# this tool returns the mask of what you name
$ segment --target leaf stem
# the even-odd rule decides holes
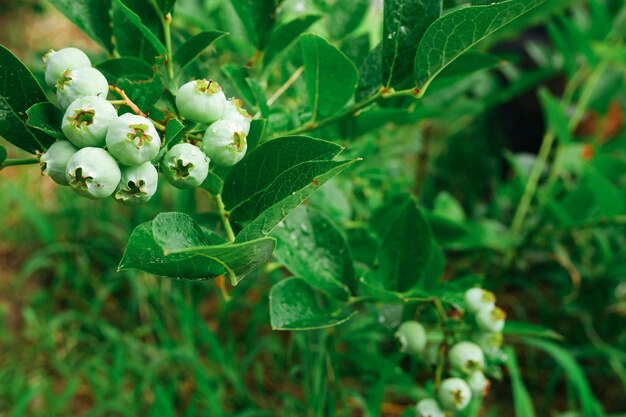
[[[229,213],[225,209],[221,194],[216,194],[215,198],[218,208],[219,213],[223,223],[228,239],[231,243],[235,241],[235,236],[229,220]]]
[[[11,166],[15,166],[26,165],[35,164],[39,163],[39,160],[35,158],[23,158],[19,159],[7,159],[0,163],[0,170],[6,167]]]
[[[168,76],[170,80],[173,80],[174,76],[173,58],[171,36],[171,26],[172,18],[171,13],[167,13],[167,14],[163,16],[163,27],[165,40],[166,52],[166,61]]]

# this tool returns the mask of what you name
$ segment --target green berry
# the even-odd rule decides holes
[[[60,107],[65,109],[75,100],[80,97],[91,96],[97,96],[102,98],[106,98],[108,91],[108,82],[102,73],[96,69],[88,67],[71,70],[66,70],[56,84],[57,90],[57,100]]]
[[[506,317],[506,313],[501,308],[497,307],[492,307],[494,308],[481,310],[476,316],[476,321],[480,329],[484,331],[491,332],[501,332],[504,327]]]
[[[203,139],[202,148],[206,155],[216,164],[223,166],[232,166],[239,162],[245,155],[247,148],[246,132],[238,124],[224,120],[219,120],[209,126],[205,132]]]
[[[123,203],[134,204],[143,203],[149,201],[156,192],[158,184],[158,172],[151,162],[146,162],[140,165],[121,168],[121,179],[114,195],[115,199]]]
[[[423,399],[418,402],[415,407],[415,417],[445,417],[445,413],[440,407],[437,401],[431,398],[426,398],[428,399]]]
[[[503,344],[503,337],[502,333],[498,332],[480,332],[473,337],[473,339],[481,348],[486,356],[490,358],[494,358],[498,356],[501,348]]]
[[[70,47],[56,51],[52,50],[43,57],[45,64],[45,78],[46,84],[50,87],[54,87],[59,80],[67,70],[72,70],[80,68],[91,67],[91,62],[85,53],[79,49]]]
[[[483,370],[485,363],[484,354],[481,348],[477,345],[471,342],[464,341],[456,344],[448,351],[448,359],[452,368],[464,374],[469,374],[475,370]]]
[[[401,346],[400,351],[415,355],[423,353],[427,343],[427,336],[424,327],[416,321],[404,321],[399,327],[394,336],[399,340]]]
[[[66,178],[66,167],[69,159],[79,150],[69,142],[64,140],[62,140],[52,144],[45,153],[41,155],[40,162],[42,174],[48,175],[52,180],[61,185],[67,186],[69,184]]]
[[[127,113],[111,121],[106,137],[106,146],[110,153],[122,164],[129,166],[133,166],[140,165],[155,158],[159,152],[161,145],[161,140],[152,122],[148,119],[144,117]]]
[[[230,98],[227,102],[225,108],[224,113],[221,119],[232,122],[239,126],[241,130],[242,130],[248,135],[252,118],[250,114],[242,107],[242,100],[235,98]]]
[[[443,380],[438,391],[438,398],[444,409],[452,411],[460,411],[466,408],[470,401],[472,396],[471,391],[467,383],[463,380],[459,378],[454,377]]]
[[[178,188],[194,188],[200,186],[207,177],[210,159],[197,147],[188,143],[182,143],[173,146],[164,156],[161,163],[161,170],[169,183]]]
[[[479,370],[476,370],[471,373],[468,378],[467,381],[473,395],[477,397],[481,397],[485,395],[489,387],[490,383],[483,372]]]
[[[226,98],[221,88],[217,82],[203,79],[189,82],[180,87],[176,97],[176,105],[181,115],[185,118],[198,123],[209,124],[221,118],[224,112],[226,104]]]
[[[466,309],[471,313],[475,314],[484,309],[489,309],[494,307],[496,299],[495,295],[491,292],[480,288],[473,288],[466,291],[464,296]]]
[[[101,148],[85,147],[76,152],[68,161],[66,169],[66,177],[69,184],[76,192],[82,196],[93,199],[100,199],[108,197],[114,192],[120,181],[121,177],[121,171],[115,159],[105,150]]]
[[[78,98],[71,103],[67,109],[63,118],[61,127],[63,132],[69,141],[79,148],[90,147],[103,147],[105,143],[105,138],[110,125],[113,120],[117,118],[117,113],[113,105],[103,98],[95,96],[87,96]]]

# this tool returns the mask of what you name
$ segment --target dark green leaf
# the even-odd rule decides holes
[[[546,0],[510,0],[491,5],[481,6],[472,6],[453,11],[436,20],[428,29],[421,40],[416,53],[414,67],[416,83],[423,93],[434,78],[447,66],[465,52],[486,37],[515,19],[543,3]]]
[[[240,95],[244,102],[253,105],[257,104],[256,98],[247,80],[248,74],[248,68],[232,64],[226,64],[221,69],[228,79],[239,91]]]
[[[491,54],[478,51],[468,51],[455,60],[443,70],[440,73],[436,81],[443,83],[447,85],[467,77],[470,75],[475,73],[492,69],[501,64],[502,60],[497,56]]]
[[[185,132],[185,128],[183,124],[177,119],[173,118],[168,121],[166,126],[165,137],[165,142],[168,149],[180,142],[183,137]]]
[[[123,77],[148,79],[154,76],[155,72],[151,64],[142,59],[133,57],[124,57],[103,61],[94,66],[103,73],[107,79],[111,82]]]
[[[202,183],[201,187],[213,195],[217,195],[222,193],[223,189],[223,182],[222,178],[215,173],[210,171],[207,176],[206,180]]]
[[[356,102],[357,101],[363,100],[379,90],[382,86],[382,43],[379,43],[367,56],[359,69],[359,82],[355,97]]]
[[[268,42],[264,52],[263,62],[265,66],[269,65],[276,56],[297,40],[298,36],[308,28],[321,17],[318,15],[302,15],[290,21],[277,26],[274,29],[269,36]]]
[[[274,256],[295,275],[303,278],[312,286],[336,298],[347,299],[350,293],[347,283],[354,280],[354,274],[351,257],[344,238],[330,219],[321,212],[313,208],[302,206],[296,209],[282,222],[277,227],[272,234],[277,240],[277,246]]]
[[[385,0],[384,5],[383,38],[382,42],[383,48],[382,56],[383,70],[382,78],[387,87],[395,86],[411,77],[413,71],[415,55],[420,40],[430,25],[441,15],[442,5],[442,0]]]
[[[196,35],[181,45],[174,55],[173,59],[175,63],[181,67],[183,67],[195,58],[214,42],[227,34],[226,32],[216,31],[205,31]]]
[[[1,144],[0,146],[0,165],[5,161],[7,157],[7,153],[6,148],[4,148]]]
[[[148,22],[152,22],[159,18],[154,9],[148,2],[141,2],[137,0],[132,2],[134,10],[121,0],[113,0],[112,8],[113,32],[116,41],[115,46],[121,55],[140,57],[152,62],[158,56],[165,56],[166,49],[156,32],[157,28],[152,28],[148,26]]]
[[[328,307],[329,302],[323,294],[316,291],[302,278],[294,277],[283,280],[272,287],[270,294],[270,317],[272,328],[276,330],[308,330],[336,326],[350,319],[354,314],[346,314]]]
[[[133,231],[118,269],[137,269],[157,275],[178,279],[196,280],[213,278],[220,275],[228,274],[234,285],[248,273],[264,264],[272,254],[275,244],[275,239],[265,238],[236,244],[226,243],[216,235],[205,231],[188,215],[181,213],[161,213],[154,221],[141,224]]]
[[[517,361],[516,354],[513,348],[507,346],[504,350],[506,354],[506,366],[508,370],[511,381],[515,411],[515,416],[520,417],[535,417],[536,415],[531,398],[522,379],[522,376]]]
[[[156,0],[157,3],[159,7],[161,13],[165,14],[170,13],[174,6],[176,2],[176,0]]]
[[[314,118],[317,114],[328,116],[339,110],[353,97],[357,87],[358,77],[357,70],[352,62],[343,53],[320,36],[313,34],[308,34],[301,37],[302,52],[305,69],[305,76],[309,100]]]
[[[31,153],[38,151],[44,151],[55,139],[37,130],[29,128],[26,124],[27,116],[26,111],[35,104],[47,101],[44,93],[40,86],[30,72],[11,51],[0,45],[0,135],[16,146]]]
[[[507,335],[522,336],[527,336],[562,340],[563,336],[548,328],[540,325],[529,323],[507,320],[504,328],[503,333]]]
[[[250,40],[259,50],[263,50],[269,33],[273,26],[276,19],[276,8],[280,2],[279,0],[232,0],[232,3],[238,15],[241,20]]]
[[[260,143],[262,139],[265,128],[267,123],[267,119],[255,119],[251,121],[250,130],[246,138],[248,147],[246,151],[249,153],[255,150]]]
[[[95,67],[103,72],[109,83],[121,88],[136,105],[145,112],[148,112],[161,96],[163,91],[163,84],[160,76],[151,65],[142,59],[130,57],[126,57],[104,61]]]
[[[335,39],[341,39],[353,32],[363,20],[371,3],[367,0],[352,0],[350,1],[337,1],[332,4],[326,14],[326,25],[329,35]]]
[[[113,52],[114,46],[112,40],[113,35],[111,25],[111,18],[109,13],[111,6],[111,0],[100,0],[96,1],[90,0],[49,0],[53,5],[80,29],[88,36],[97,42],[109,52]]]
[[[27,120],[27,125],[43,132],[57,139],[66,139],[61,129],[62,120],[64,113],[58,108],[51,103],[47,102],[42,102],[34,105],[27,110],[28,119]]]

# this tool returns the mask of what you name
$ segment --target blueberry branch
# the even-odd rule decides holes
[[[218,208],[219,213],[223,223],[228,239],[231,243],[235,241],[235,236],[229,220],[229,213],[225,209],[221,194],[216,194],[215,198]]]
[[[121,100],[109,100],[110,104],[124,105],[128,107],[136,114],[143,117],[148,117],[148,115],[143,112],[139,108],[128,96],[125,91],[114,85],[109,85],[109,90],[113,91],[121,97]],[[156,129],[162,132],[165,132],[165,126],[162,124],[150,118]]]
[[[9,159],[5,160],[1,163],[0,164],[0,170],[4,169],[6,167],[11,166],[15,166],[26,165],[35,164],[39,163],[39,160],[35,158],[23,158],[21,159]]]

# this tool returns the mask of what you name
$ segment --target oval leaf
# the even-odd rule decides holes
[[[39,130],[59,140],[64,140],[65,137],[61,129],[62,118],[64,113],[58,108],[51,103],[47,102],[42,102],[34,105],[27,110],[28,119],[27,120],[27,125]]]
[[[194,59],[214,42],[228,34],[226,32],[216,31],[204,31],[194,36],[181,45],[174,55],[173,61],[182,68]]]

